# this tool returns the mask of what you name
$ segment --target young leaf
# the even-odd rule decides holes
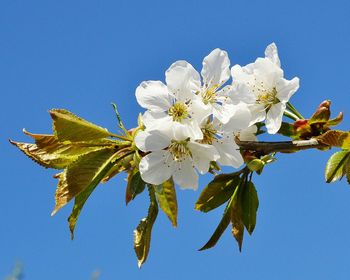
[[[344,113],[340,112],[337,117],[328,121],[327,121],[326,125],[327,127],[334,126],[338,125],[343,119],[343,114]]]
[[[76,175],[81,178],[87,184],[79,194],[75,196],[75,200],[73,209],[68,219],[71,236],[72,240],[74,237],[74,231],[77,220],[84,205],[87,200],[96,187],[103,178],[113,166],[117,161],[119,156],[118,153],[112,153],[112,151],[107,151],[107,148],[104,155],[101,151],[95,152],[95,155],[90,155],[91,160],[95,159],[95,166],[99,165],[99,169],[88,164],[82,167],[82,169],[89,170],[93,175],[93,176],[86,174],[84,178],[84,172]],[[68,176],[72,176],[75,172],[69,174],[67,169],[67,182],[68,188],[69,190],[71,186],[69,181]],[[85,163],[86,158],[81,163]],[[86,179],[90,176],[90,180]],[[56,210],[53,211],[57,211],[60,207]]]
[[[153,187],[150,186],[149,189],[150,200],[150,204],[147,217],[142,219],[137,227],[134,231],[134,249],[138,259],[138,263],[139,269],[146,260],[149,252],[151,239],[152,228],[158,214],[158,207],[155,196]]]
[[[207,212],[212,210],[218,207],[227,201],[232,195],[234,191],[240,180],[239,175],[235,174],[220,174],[215,177],[203,190],[200,196],[195,205],[195,209],[203,212]]]
[[[252,182],[248,182],[244,187],[242,191],[242,195],[241,199],[243,208],[243,221],[245,226],[247,230],[250,235],[253,233],[256,223],[256,216],[258,208],[259,202],[257,192],[253,183]]]
[[[55,215],[59,209],[60,209],[68,203],[74,196],[71,196],[69,192],[69,188],[67,184],[66,174],[66,170],[64,170],[64,171],[56,175],[53,177],[58,179],[58,182],[55,194],[55,207],[51,214],[51,216]]]
[[[116,150],[112,148],[105,148],[100,150],[91,152],[87,154],[81,155],[78,159],[68,166],[66,170],[59,176],[59,181],[55,196],[56,206],[52,214],[54,214],[62,207],[81,192],[86,189],[97,186],[97,185],[103,178],[113,165],[112,160],[115,156]]]
[[[65,141],[78,142],[83,141],[94,140],[108,137],[113,135],[106,129],[89,122],[81,118],[66,110],[62,109],[54,109],[50,110],[50,114],[53,120],[54,133],[60,141]]]
[[[145,188],[145,183],[142,179],[139,171],[135,169],[133,170],[131,170],[128,175],[128,181],[126,191],[125,199],[127,204],[132,200],[139,194],[142,193]]]
[[[175,228],[177,225],[177,219],[178,207],[177,202],[176,193],[173,180],[169,178],[169,180],[160,185],[154,186],[156,197],[158,201],[160,207],[167,216]]]
[[[38,164],[46,168],[62,169],[66,167],[70,163],[74,160],[74,157],[65,156],[55,153],[49,153],[46,149],[53,149],[59,148],[54,144],[43,149],[39,147],[35,144],[16,142],[11,140],[9,142],[18,148],[27,156]]]
[[[36,162],[41,165],[47,168],[62,169],[66,167],[80,156],[87,153],[101,149],[105,148],[107,146],[115,146],[117,142],[105,140],[96,140],[93,142],[79,142],[73,143],[59,142],[57,138],[53,135],[32,134],[28,132],[24,131],[24,133],[30,136],[35,140],[35,144],[15,142],[10,140],[10,143],[16,146],[29,157]]]
[[[108,181],[115,176],[121,172],[125,171],[126,172],[130,169],[132,164],[133,154],[129,154],[124,157],[124,156],[119,160],[118,161],[105,176],[102,180],[101,182],[104,183]],[[128,151],[127,152],[128,154]]]
[[[317,137],[317,140],[321,143],[326,145],[335,147],[339,147],[343,149],[350,149],[350,133],[336,130],[331,130]]]
[[[348,150],[343,150],[333,154],[328,161],[326,165],[325,172],[325,178],[327,183],[328,183],[336,181],[345,175],[344,168],[345,163],[346,163],[350,156],[350,151]]]

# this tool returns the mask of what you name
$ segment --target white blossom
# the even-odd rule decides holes
[[[138,148],[143,151],[149,153],[141,159],[139,166],[140,173],[143,180],[148,183],[156,185],[160,184],[172,177],[176,184],[185,189],[192,189],[196,190],[198,187],[198,175],[197,170],[201,174],[205,174],[209,169],[211,161],[218,161],[219,155],[214,146],[207,144],[203,144],[191,141],[190,138],[184,139],[174,139],[174,135],[171,135],[171,129],[165,133],[155,130],[153,131],[142,131],[137,134],[135,138],[135,142]]]
[[[201,139],[203,136],[198,124],[211,113],[205,106],[199,97],[192,92],[190,88],[190,84],[195,83],[197,78],[195,77],[196,72],[193,68],[185,66],[180,69],[172,67],[166,71],[166,78],[167,86],[160,81],[145,81],[140,84],[136,90],[136,97],[138,102],[142,107],[147,109],[142,118],[142,120],[148,130],[162,130],[171,127],[178,138],[184,135],[193,139]]]
[[[251,114],[245,103],[240,103],[234,106],[236,107],[234,113],[227,124],[221,123],[218,119],[214,118],[213,121],[208,120],[202,123],[201,128],[204,136],[201,142],[206,144],[210,144],[214,146],[218,152],[220,156],[218,160],[218,164],[225,166],[230,166],[235,168],[239,168],[244,162],[238,146],[235,141],[235,137],[241,132],[246,130],[248,126],[251,119]]]
[[[233,84],[234,95],[231,96],[233,102],[245,102],[249,107],[252,113],[252,119],[251,124],[265,120],[268,133],[273,134],[277,132],[281,125],[283,114],[286,108],[286,105],[292,95],[296,92],[299,87],[299,79],[296,77],[291,80],[284,79],[284,74],[281,68],[276,46],[273,42],[265,49],[265,58],[258,58],[255,62],[242,67],[238,65],[233,66],[231,70],[233,80]]]
[[[230,61],[227,52],[220,49],[216,48],[207,56],[203,59],[201,75],[192,67],[192,65],[185,61],[178,61],[172,64],[169,70],[172,70],[172,74],[177,74],[182,73],[181,69],[192,69],[192,75],[178,75],[178,80],[179,84],[186,84],[186,90],[193,92],[200,98],[209,112],[222,123],[228,122],[234,112],[235,108],[230,99],[229,96],[231,89],[231,85],[223,86],[230,78]]]

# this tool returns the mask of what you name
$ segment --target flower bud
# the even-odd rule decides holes
[[[258,172],[262,170],[265,164],[264,161],[263,161],[259,159],[255,159],[251,160],[251,161],[247,163],[248,168],[252,171],[254,171]]]
[[[326,122],[329,120],[331,112],[330,109],[331,102],[328,100],[324,101],[318,106],[318,107],[316,111],[312,116],[309,121],[310,124],[317,123],[315,122],[320,123]]]
[[[309,139],[312,135],[312,129],[308,121],[309,120],[302,119],[304,120],[299,120],[295,121],[293,125],[296,133],[299,137],[301,139]]]

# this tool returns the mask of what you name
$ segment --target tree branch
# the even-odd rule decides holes
[[[236,143],[240,148],[242,150],[247,150],[260,152],[266,155],[274,152],[289,153],[296,152],[302,150],[328,147],[329,146],[319,143],[317,139],[303,140],[290,141],[274,142],[270,142],[248,141],[240,141],[239,139],[235,139]]]

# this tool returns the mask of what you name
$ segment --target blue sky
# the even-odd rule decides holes
[[[350,232],[350,190],[345,181],[331,185],[324,184],[323,169],[331,152],[309,151],[292,155],[279,155],[279,160],[267,168],[262,176],[255,178],[260,201],[257,226],[252,238],[246,235],[241,254],[228,230],[214,249],[203,252],[196,251],[207,241],[220,219],[223,208],[206,215],[192,209],[200,192],[178,191],[179,211],[178,228],[174,229],[161,212],[153,231],[152,247],[148,262],[138,271],[132,245],[132,231],[147,211],[147,197],[143,194],[125,208],[124,199],[125,182],[123,175],[98,188],[85,207],[78,223],[75,240],[71,242],[66,221],[72,206],[67,206],[54,217],[49,217],[54,205],[55,181],[52,177],[53,171],[41,168],[25,157],[7,142],[8,137],[19,141],[29,140],[20,132],[22,128],[39,133],[50,133],[51,125],[47,111],[51,108],[65,108],[112,131],[116,129],[116,121],[110,103],[116,102],[127,127],[134,127],[140,110],[134,96],[135,89],[142,80],[163,80],[165,70],[175,60],[186,59],[199,69],[204,56],[217,47],[228,50],[232,64],[246,64],[261,56],[269,43],[276,42],[287,79],[297,76],[301,79],[301,87],[291,101],[305,116],[309,116],[321,101],[331,98],[333,113],[343,111],[346,117],[340,128],[349,130],[350,124],[350,91],[349,84],[350,46],[350,1],[258,1],[205,1],[180,0],[176,1],[34,1],[1,0],[0,5],[0,91],[2,100],[0,140],[2,177],[0,203],[0,278],[7,276],[17,259],[24,263],[26,279],[88,279],[96,268],[102,272],[101,279],[190,279],[232,279],[349,279]],[[201,178],[202,187],[211,179],[209,175]]]

